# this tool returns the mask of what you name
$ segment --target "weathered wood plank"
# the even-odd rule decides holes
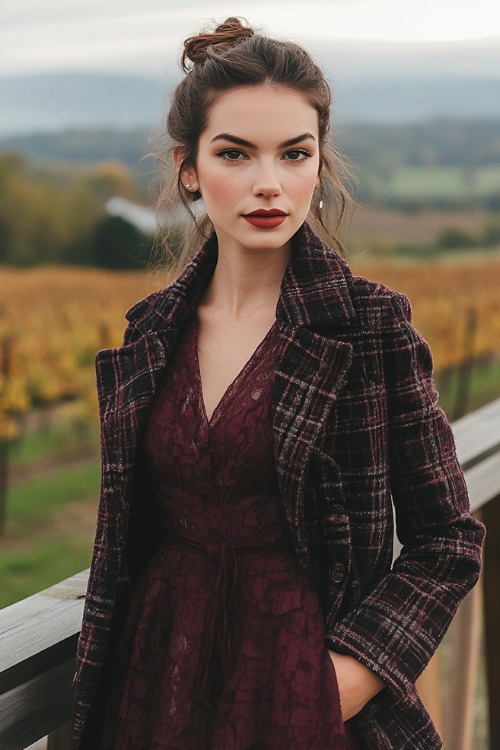
[[[477,511],[492,500],[500,495],[500,453],[496,453],[465,472],[465,479],[469,492],[471,509],[473,513]]]
[[[0,695],[0,714],[2,718],[0,726],[0,747],[4,750],[22,750],[67,722],[71,715],[73,699],[72,681],[75,669],[75,658],[42,672],[31,680]]]
[[[499,398],[453,422],[452,427],[457,449],[457,454],[463,469],[471,466],[482,456],[489,453],[495,449],[500,450],[500,398]]]
[[[75,648],[80,627],[88,572],[84,571],[28,598],[0,611],[0,711],[2,718],[0,729],[0,747],[4,750],[20,750],[56,729],[66,722],[71,713],[73,697],[72,684],[75,668]]]
[[[500,495],[500,453],[496,453],[465,472],[465,478],[469,492],[471,508],[472,512],[476,512],[486,504]]]
[[[86,583],[89,574],[85,571],[9,607],[0,610],[0,639],[2,646],[0,650],[0,694],[24,682],[46,669],[74,656],[77,637],[80,629]]]

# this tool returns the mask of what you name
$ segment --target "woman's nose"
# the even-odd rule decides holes
[[[281,184],[276,174],[275,168],[268,167],[260,170],[254,182],[254,186],[253,191],[255,196],[261,196],[264,198],[269,198],[281,195],[282,191]]]

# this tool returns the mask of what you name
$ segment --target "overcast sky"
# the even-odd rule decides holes
[[[232,2],[199,0],[5,0],[0,0],[0,76],[67,70],[91,71],[100,70],[161,76],[175,66],[182,40],[212,18],[221,20],[230,15],[244,16],[254,26],[261,26],[266,32],[303,43],[313,51],[338,50],[340,58],[354,67],[360,55],[387,58],[393,66],[396,53],[416,65],[424,65],[427,54],[440,56],[444,64],[499,78],[500,16],[498,0],[299,0],[236,0]]]

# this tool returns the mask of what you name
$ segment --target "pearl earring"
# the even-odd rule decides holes
[[[318,204],[318,208],[319,210],[323,209],[324,205],[325,196],[325,192],[323,184],[321,184],[320,187],[320,195]]]
[[[186,190],[190,191],[192,190],[191,185],[187,184],[186,183],[185,188]]]

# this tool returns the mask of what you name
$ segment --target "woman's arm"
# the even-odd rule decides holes
[[[396,702],[406,696],[425,667],[445,632],[461,600],[474,584],[479,574],[484,527],[470,516],[467,489],[457,458],[451,429],[442,411],[437,405],[437,394],[432,382],[432,359],[428,345],[411,325],[409,304],[405,297],[381,287],[376,302],[381,307],[382,321],[381,338],[388,409],[387,435],[390,465],[391,492],[395,508],[398,537],[403,547],[391,570],[357,607],[327,632],[327,646],[334,652],[353,657],[378,676]]]

